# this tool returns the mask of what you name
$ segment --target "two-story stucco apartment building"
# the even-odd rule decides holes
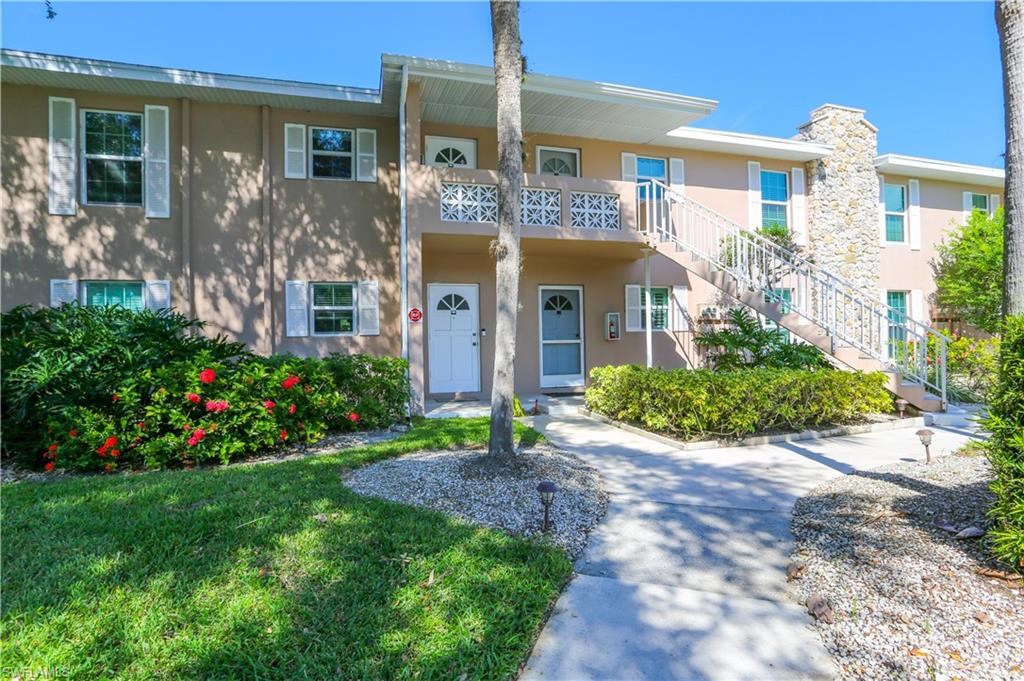
[[[494,350],[494,268],[488,250],[494,231],[497,156],[493,72],[486,67],[385,55],[378,90],[188,71],[6,50],[2,54],[3,305],[81,303],[175,308],[264,353],[326,354],[333,351],[408,355],[415,397],[489,395]],[[692,334],[737,298],[853,367],[868,359],[884,365],[893,339],[925,339],[933,287],[929,263],[944,232],[975,208],[993,212],[1002,199],[1003,170],[877,152],[876,130],[859,110],[827,104],[815,110],[791,140],[688,127],[716,109],[712,100],[631,87],[529,74],[523,84],[524,163],[523,254],[516,380],[520,393],[580,389],[591,367],[613,363],[696,366]],[[778,263],[756,240],[726,256],[739,231],[774,223],[788,226],[807,259],[786,260],[783,274],[766,284],[762,273]],[[940,387],[920,376],[913,401]],[[895,392],[916,378],[904,365]],[[737,257],[750,278],[736,276]]]

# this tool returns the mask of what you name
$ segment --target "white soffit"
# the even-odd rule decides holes
[[[1005,188],[1005,173],[1003,169],[965,164],[893,154],[885,154],[875,158],[875,167],[881,175],[897,175],[998,188]]]
[[[523,127],[527,131],[581,137],[641,143],[662,141],[666,132],[705,117],[717,107],[717,101],[627,86],[527,73],[522,88]],[[493,71],[490,67],[385,54],[382,59],[385,71],[407,66],[411,80],[419,82],[422,117],[427,121],[475,127],[494,127],[496,123],[496,100]]]
[[[181,98],[241,105],[267,105],[280,108],[357,113],[372,115],[394,115],[397,111],[398,91],[396,87],[385,87],[380,90],[166,68],[3,49],[0,53],[0,78],[5,83],[39,86],[54,90],[67,89],[146,97]]]
[[[668,132],[664,144],[675,147],[755,157],[795,161],[807,161],[821,158],[830,154],[834,148],[830,145],[804,141],[690,127],[682,127]]]

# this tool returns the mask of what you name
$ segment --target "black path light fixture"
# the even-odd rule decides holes
[[[916,433],[925,449],[926,455],[926,463],[931,464],[930,447],[934,433],[932,430],[926,428],[917,430]]]
[[[543,481],[538,484],[537,488],[544,510],[544,515],[542,531],[548,533],[550,526],[550,508],[557,490],[557,486],[552,481]]]

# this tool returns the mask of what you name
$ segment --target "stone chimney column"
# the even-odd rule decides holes
[[[874,163],[877,152],[877,129],[865,119],[863,110],[825,104],[811,112],[811,120],[799,128],[800,139],[832,145],[835,150],[825,158],[808,162],[806,166],[807,181],[808,251],[816,264],[871,292],[878,291],[880,286],[879,200],[879,185]]]

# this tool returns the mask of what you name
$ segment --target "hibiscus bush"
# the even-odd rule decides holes
[[[112,470],[120,466],[161,467],[171,465],[189,465],[208,460],[223,462],[285,444],[313,441],[328,432],[386,427],[403,417],[408,394],[404,360],[335,353],[323,359],[288,356],[259,357],[224,339],[189,338],[168,340],[157,333],[131,339],[135,346],[108,369],[100,362],[84,362],[73,353],[57,353],[55,340],[35,351],[20,351],[33,346],[33,340],[15,337],[14,345],[19,351],[18,362],[8,363],[5,349],[4,380],[5,452],[53,468]],[[139,317],[135,324],[153,324],[154,318],[173,321],[172,334],[202,325],[171,314],[138,313],[101,310],[95,316],[127,323],[130,315]],[[46,381],[28,382],[27,376],[47,377],[43,368],[53,365],[63,382],[41,391]],[[91,316],[84,308],[68,306],[40,317]],[[169,352],[164,362],[156,361],[157,350],[150,345],[174,347],[184,341],[187,350]],[[8,394],[8,385],[16,385],[24,394]],[[19,437],[16,441],[8,438],[12,423]],[[37,314],[19,310],[17,315]]]

